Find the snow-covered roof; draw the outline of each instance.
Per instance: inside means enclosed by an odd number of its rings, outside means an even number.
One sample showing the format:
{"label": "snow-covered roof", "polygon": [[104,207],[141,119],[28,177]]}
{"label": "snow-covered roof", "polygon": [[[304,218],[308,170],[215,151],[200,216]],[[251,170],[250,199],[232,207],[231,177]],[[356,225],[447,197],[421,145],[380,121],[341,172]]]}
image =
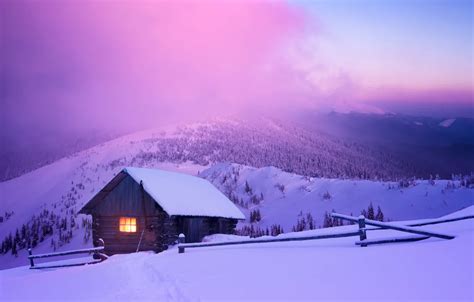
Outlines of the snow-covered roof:
{"label": "snow-covered roof", "polygon": [[127,167],[122,170],[132,177],[138,183],[143,182],[144,189],[169,215],[222,217],[226,218],[245,219],[243,214],[230,200],[207,180],[197,177],[185,174],[154,169]]}

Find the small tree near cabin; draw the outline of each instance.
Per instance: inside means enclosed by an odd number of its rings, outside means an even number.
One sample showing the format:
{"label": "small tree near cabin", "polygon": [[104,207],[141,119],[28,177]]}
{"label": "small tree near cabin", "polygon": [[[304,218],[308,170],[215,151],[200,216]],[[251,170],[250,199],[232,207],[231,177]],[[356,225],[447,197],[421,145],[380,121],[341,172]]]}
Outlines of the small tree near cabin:
{"label": "small tree near cabin", "polygon": [[381,206],[378,206],[377,211],[377,213],[375,217],[375,220],[383,222],[384,220],[384,215],[380,207]]}
{"label": "small tree near cabin", "polygon": [[367,214],[367,218],[373,220],[375,219],[375,215],[374,210],[372,203],[371,202],[368,208]]}

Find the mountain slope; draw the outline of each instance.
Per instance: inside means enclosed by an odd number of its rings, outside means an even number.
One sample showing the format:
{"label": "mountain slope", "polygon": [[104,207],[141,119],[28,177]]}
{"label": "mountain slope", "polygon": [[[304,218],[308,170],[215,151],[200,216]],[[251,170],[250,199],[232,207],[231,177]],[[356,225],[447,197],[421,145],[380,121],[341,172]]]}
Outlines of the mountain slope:
{"label": "mountain slope", "polygon": [[218,120],[208,123],[196,124],[190,127],[180,127],[173,133],[160,132],[145,140],[145,149],[130,160],[132,164],[139,164],[150,160],[180,162],[190,161],[202,165],[218,162],[232,162],[257,167],[274,166],[286,171],[311,176],[355,178],[377,178],[392,179],[414,175],[415,170],[401,160],[396,158],[380,149],[375,149],[368,146],[338,139],[317,131],[308,131],[291,123],[272,119],[242,119]]}
{"label": "mountain slope", "polygon": [[413,171],[410,176],[427,177],[438,174],[443,178],[450,178],[452,174],[469,174],[474,171],[474,119],[468,118],[445,119],[441,118],[421,116],[413,116],[398,114],[363,114],[354,112],[346,114],[333,112],[329,114],[317,114],[313,112],[304,112],[292,118],[303,128],[326,133],[332,137],[336,137],[344,141],[350,141],[380,149],[412,167]]}
{"label": "mountain slope", "polygon": [[[346,175],[344,171],[365,174],[375,169],[377,175],[378,160],[366,154],[367,150],[345,145],[319,134],[311,134],[297,128],[267,120],[253,123],[236,120],[221,120],[182,127],[173,127],[143,132],[119,138],[63,159],[14,179],[0,183],[0,237],[5,255],[0,257],[0,268],[11,267],[26,263],[25,246],[33,246],[36,253],[90,246],[90,217],[77,214],[80,208],[117,173],[125,166],[149,167],[200,175],[210,180],[241,207],[249,219],[251,210],[261,209],[263,219],[254,225],[265,228],[280,224],[287,233],[305,215],[311,212],[317,226],[323,225],[322,219],[324,212],[334,210],[357,213],[366,208],[371,201],[376,208],[380,204],[387,218],[400,219],[434,217],[454,211],[472,203],[472,190],[460,186],[460,182],[437,181],[432,186],[423,181],[420,185],[397,190],[387,189],[397,184],[371,181],[316,179],[286,172],[276,168],[264,168],[274,163],[283,166],[288,170],[305,171],[309,174],[335,176]],[[238,165],[220,164],[204,172],[212,163],[229,160],[249,163],[264,167],[259,169]],[[17,242],[18,257],[12,256],[12,241]],[[254,192],[250,194],[244,189],[247,180]],[[236,179],[235,183],[222,180],[227,174],[229,178]],[[250,221],[238,226],[243,229]],[[330,195],[329,199],[323,198],[326,192]],[[368,160],[366,164],[359,163]]]}

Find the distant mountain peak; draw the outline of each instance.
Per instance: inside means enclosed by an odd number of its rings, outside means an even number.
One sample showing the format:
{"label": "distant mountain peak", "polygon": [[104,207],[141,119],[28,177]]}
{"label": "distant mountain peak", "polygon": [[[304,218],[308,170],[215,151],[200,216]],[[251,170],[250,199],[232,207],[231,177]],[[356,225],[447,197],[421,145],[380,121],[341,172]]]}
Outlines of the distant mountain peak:
{"label": "distant mountain peak", "polygon": [[442,121],[442,122],[439,123],[439,126],[447,128],[451,126],[456,120],[455,118],[450,118],[452,119],[447,119]]}

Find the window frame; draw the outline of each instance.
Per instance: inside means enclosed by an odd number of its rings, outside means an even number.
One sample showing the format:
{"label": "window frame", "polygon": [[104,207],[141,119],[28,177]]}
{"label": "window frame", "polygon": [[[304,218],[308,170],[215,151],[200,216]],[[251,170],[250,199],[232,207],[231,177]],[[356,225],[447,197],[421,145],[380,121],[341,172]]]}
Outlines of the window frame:
{"label": "window frame", "polygon": [[[138,217],[124,216],[120,216],[119,219],[119,233],[122,234],[131,234],[129,235],[136,234],[138,231]],[[122,227],[123,225],[125,230],[123,230],[122,231]],[[129,223],[127,223],[127,219],[129,219]],[[122,223],[123,220],[125,220],[125,223]],[[126,230],[127,228],[128,226],[129,231]],[[136,230],[133,230],[133,226],[134,228]]]}

